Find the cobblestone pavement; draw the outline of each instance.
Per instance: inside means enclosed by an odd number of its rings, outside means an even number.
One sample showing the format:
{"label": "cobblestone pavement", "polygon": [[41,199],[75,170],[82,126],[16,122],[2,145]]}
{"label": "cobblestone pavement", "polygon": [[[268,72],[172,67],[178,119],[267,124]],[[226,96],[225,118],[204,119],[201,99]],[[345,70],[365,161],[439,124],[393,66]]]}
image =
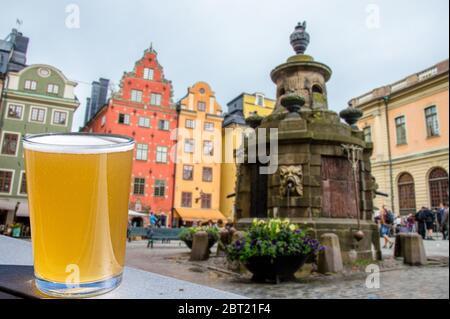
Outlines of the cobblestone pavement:
{"label": "cobblestone pavement", "polygon": [[301,275],[295,282],[285,283],[278,285],[251,283],[249,275],[235,275],[227,270],[224,259],[213,257],[208,262],[192,263],[188,261],[189,251],[184,245],[177,242],[169,244],[156,244],[154,249],[146,249],[146,243],[142,241],[129,243],[127,249],[127,265],[165,275],[217,288],[253,298],[333,298],[394,299],[401,298],[430,299],[449,298],[449,269],[448,265],[449,247],[448,241],[424,241],[427,255],[432,262],[428,266],[418,267],[405,266],[392,258],[392,250],[383,249],[387,267],[382,267],[380,274],[380,287],[372,289],[366,287],[367,274],[363,272],[348,273],[341,275],[326,276],[316,274],[305,277]]}

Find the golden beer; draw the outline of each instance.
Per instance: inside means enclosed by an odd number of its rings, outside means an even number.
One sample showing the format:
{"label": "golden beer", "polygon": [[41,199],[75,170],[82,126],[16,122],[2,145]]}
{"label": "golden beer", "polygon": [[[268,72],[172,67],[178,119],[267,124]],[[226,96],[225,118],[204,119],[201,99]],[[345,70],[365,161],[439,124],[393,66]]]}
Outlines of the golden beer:
{"label": "golden beer", "polygon": [[128,208],[134,140],[124,137],[105,135],[75,134],[54,134],[32,136],[24,138],[26,175],[30,212],[34,266],[37,287],[48,294],[61,295],[73,295],[94,294],[110,290],[119,284],[124,264],[125,254]]}

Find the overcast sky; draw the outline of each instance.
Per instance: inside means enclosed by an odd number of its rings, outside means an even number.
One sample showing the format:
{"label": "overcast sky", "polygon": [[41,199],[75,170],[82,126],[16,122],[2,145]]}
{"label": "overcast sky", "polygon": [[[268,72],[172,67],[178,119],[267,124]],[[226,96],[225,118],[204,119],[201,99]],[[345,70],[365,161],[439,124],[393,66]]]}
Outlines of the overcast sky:
{"label": "overcast sky", "polygon": [[[175,102],[186,94],[187,87],[200,80],[210,83],[224,109],[229,101],[242,92],[263,92],[269,97],[275,97],[275,87],[269,78],[270,71],[293,54],[288,38],[298,21],[307,20],[311,41],[307,53],[331,67],[334,73],[328,85],[330,108],[337,111],[345,107],[348,100],[379,86],[394,82],[412,73],[417,72],[449,57],[449,4],[447,0],[215,0],[85,0],[73,1],[49,0],[31,1],[17,0],[11,1],[1,0],[0,36],[4,38],[15,25],[17,18],[24,20],[20,30],[30,38],[28,64],[42,63],[55,65],[70,79],[79,82],[76,92],[81,104],[77,111],[73,128],[78,128],[84,116],[86,98],[90,93],[90,82],[104,76],[117,85],[123,72],[131,70],[151,42],[157,51],[167,79],[173,80]],[[79,29],[73,17],[71,3],[79,7]]]}

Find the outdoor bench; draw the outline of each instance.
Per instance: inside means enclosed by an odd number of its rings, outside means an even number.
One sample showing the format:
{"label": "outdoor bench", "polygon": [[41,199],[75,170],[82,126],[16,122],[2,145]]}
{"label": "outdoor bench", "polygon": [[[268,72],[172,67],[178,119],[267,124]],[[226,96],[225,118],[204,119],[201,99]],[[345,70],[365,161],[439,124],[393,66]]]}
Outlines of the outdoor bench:
{"label": "outdoor bench", "polygon": [[171,240],[179,240],[179,235],[182,229],[178,228],[150,228],[147,232],[148,241],[147,248],[149,247],[153,248],[154,241],[159,240],[161,240],[163,244],[164,243],[170,243]]}

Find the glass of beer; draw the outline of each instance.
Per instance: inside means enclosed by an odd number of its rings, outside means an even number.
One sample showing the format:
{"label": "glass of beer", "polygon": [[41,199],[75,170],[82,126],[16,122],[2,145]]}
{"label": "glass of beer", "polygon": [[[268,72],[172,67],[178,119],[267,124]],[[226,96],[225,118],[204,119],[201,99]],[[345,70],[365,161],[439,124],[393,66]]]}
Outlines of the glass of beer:
{"label": "glass of beer", "polygon": [[133,139],[125,136],[105,134],[69,133],[59,134],[38,134],[24,137],[23,142],[25,155],[26,177],[30,214],[35,280],[36,287],[47,295],[61,297],[81,297],[97,295],[112,290],[120,284],[124,265],[128,214],[128,204],[130,188],[133,151],[135,143]]}

